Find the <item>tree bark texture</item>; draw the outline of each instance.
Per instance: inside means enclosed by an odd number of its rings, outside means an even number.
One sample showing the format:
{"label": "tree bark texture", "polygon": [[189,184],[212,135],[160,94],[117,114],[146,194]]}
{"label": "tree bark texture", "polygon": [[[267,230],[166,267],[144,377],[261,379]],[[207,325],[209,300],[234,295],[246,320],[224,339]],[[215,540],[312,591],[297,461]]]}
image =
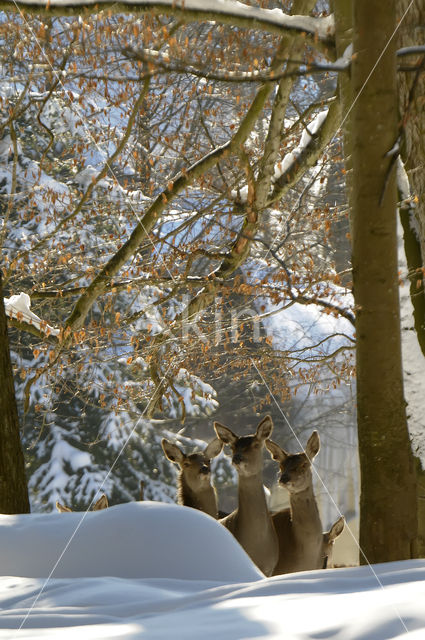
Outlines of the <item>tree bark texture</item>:
{"label": "tree bark texture", "polygon": [[[352,120],[348,115],[353,103],[351,75],[351,69],[346,73],[341,73],[338,77],[338,93],[341,107],[342,125],[342,134],[344,153],[344,161],[346,173],[345,178],[349,209],[351,210],[350,201],[352,189],[351,181],[352,177]],[[333,2],[333,9],[335,17],[336,33],[335,31],[336,53],[338,58],[343,56],[347,49],[353,43],[353,0],[338,0]]]}
{"label": "tree bark texture", "polygon": [[[417,534],[416,485],[413,459],[407,426],[402,372],[397,252],[396,210],[397,198],[394,162],[389,154],[398,136],[398,100],[396,76],[395,38],[388,44],[396,28],[396,2],[392,0],[384,3],[380,0],[357,0],[354,4],[354,56],[352,68],[352,85],[355,102],[352,116],[353,181],[352,206],[352,252],[357,344],[357,394],[359,451],[361,472],[360,536],[361,562],[373,563],[410,558]],[[387,44],[386,50],[372,75],[368,77]]]}
{"label": "tree bark texture", "polygon": [[[415,208],[415,215],[420,238],[422,259],[422,264],[425,264],[425,72],[425,56],[423,53],[408,56],[404,56],[400,59],[400,63],[405,66],[419,66],[417,72],[399,72],[400,119],[403,127],[404,139],[402,154],[413,192],[418,198]],[[408,8],[411,0],[399,0],[397,4],[397,16],[399,20],[405,14],[397,35],[397,47],[403,47],[416,46],[425,42],[425,0],[417,0]]]}
{"label": "tree bark texture", "polygon": [[[406,256],[411,282],[411,298],[414,310],[414,326],[420,348],[425,358],[425,294],[423,268],[425,264],[425,72],[425,54],[415,54],[401,59],[402,66],[418,66],[417,71],[403,71],[398,74],[399,85],[400,120],[403,133],[402,156],[409,178],[412,194],[415,198],[414,205],[401,210],[401,220],[403,225]],[[410,0],[401,0],[397,3],[398,19],[404,18],[398,31],[397,46],[401,48],[422,44],[425,38],[425,0],[417,0],[410,6]],[[418,507],[418,535],[417,552],[419,556],[425,557],[425,472],[417,459]]]}
{"label": "tree bark texture", "polygon": [[0,513],[7,514],[28,513],[30,509],[25,471],[24,458],[21,446],[18,415],[15,397],[13,374],[10,357],[6,317],[3,300],[3,293],[1,275],[0,271],[0,404]]}

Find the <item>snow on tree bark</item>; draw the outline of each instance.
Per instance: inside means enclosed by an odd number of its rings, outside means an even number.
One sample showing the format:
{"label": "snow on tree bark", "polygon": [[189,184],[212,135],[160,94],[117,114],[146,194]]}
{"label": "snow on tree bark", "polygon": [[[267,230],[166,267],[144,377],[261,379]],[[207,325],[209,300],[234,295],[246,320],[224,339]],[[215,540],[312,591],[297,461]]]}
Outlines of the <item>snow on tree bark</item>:
{"label": "snow on tree bark", "polygon": [[0,405],[0,513],[12,514],[29,512],[30,510],[24,461],[20,438],[19,421],[15,396],[14,382],[9,350],[9,345],[6,316],[3,301],[2,277],[0,272]]}

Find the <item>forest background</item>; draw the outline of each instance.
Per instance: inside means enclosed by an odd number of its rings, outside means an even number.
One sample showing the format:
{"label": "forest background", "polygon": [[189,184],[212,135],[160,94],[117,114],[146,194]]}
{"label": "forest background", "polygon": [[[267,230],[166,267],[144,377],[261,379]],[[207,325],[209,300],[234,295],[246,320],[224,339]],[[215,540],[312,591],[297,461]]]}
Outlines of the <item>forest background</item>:
{"label": "forest background", "polygon": [[[161,437],[176,437],[183,447],[212,438],[212,419],[218,419],[239,432],[249,433],[262,414],[270,412],[276,424],[274,438],[287,448],[298,448],[317,427],[324,443],[319,466],[325,526],[338,511],[355,517],[361,493],[361,543],[371,561],[424,554],[421,460],[425,452],[423,408],[415,399],[423,370],[424,328],[423,272],[425,241],[423,182],[423,6],[423,2],[357,3],[355,14],[350,2],[223,2],[150,2],[93,10],[58,1],[44,8],[36,3],[2,4],[0,88],[2,111],[0,157],[2,275],[27,478],[33,510],[52,510],[57,499],[84,509],[101,487],[112,503],[137,499],[141,480],[147,499],[174,501],[175,471],[161,453]],[[235,481],[228,459],[221,455],[214,471],[225,508],[231,508],[231,487]],[[401,283],[403,334],[410,340],[401,363],[399,296]],[[397,214],[403,231],[402,272],[397,263]],[[2,458],[2,493],[7,493],[6,446]],[[269,460],[264,473],[269,485],[276,470]],[[362,481],[357,477],[357,420]]]}

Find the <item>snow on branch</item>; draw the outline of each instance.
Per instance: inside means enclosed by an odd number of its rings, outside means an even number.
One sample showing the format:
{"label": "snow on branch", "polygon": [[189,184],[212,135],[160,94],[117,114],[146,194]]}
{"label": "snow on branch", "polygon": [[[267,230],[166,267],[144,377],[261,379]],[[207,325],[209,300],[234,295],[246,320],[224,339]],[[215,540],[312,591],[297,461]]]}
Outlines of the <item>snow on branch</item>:
{"label": "snow on branch", "polygon": [[[317,135],[328,115],[328,108],[318,113],[303,131],[301,137],[299,144],[290,152],[285,155],[283,159],[276,164],[274,168],[274,173],[272,177],[272,183],[275,183],[282,179],[282,176],[288,175],[297,167],[301,165],[301,160],[306,151],[311,144],[313,140]],[[238,202],[242,203],[247,201],[248,189],[247,185],[231,191],[231,197]]]}
{"label": "snow on branch", "polygon": [[328,115],[328,110],[327,109],[318,113],[312,121],[303,131],[301,137],[299,145],[292,151],[285,155],[282,161],[277,164],[274,171],[274,181],[278,180],[286,172],[298,163],[299,159],[313,139],[313,138],[317,133]]}
{"label": "snow on branch", "polygon": [[397,50],[396,55],[399,57],[401,57],[410,55],[425,54],[425,45],[417,45],[419,46],[404,47]]}
{"label": "snow on branch", "polygon": [[142,12],[156,14],[167,14],[174,15],[183,21],[212,20],[222,23],[227,23],[237,26],[249,28],[256,28],[279,33],[283,31],[290,30],[311,34],[325,41],[334,35],[334,20],[333,15],[318,18],[307,16],[287,15],[280,9],[264,9],[251,6],[235,0],[121,0],[117,3],[113,0],[47,0],[1,0],[0,9],[7,10],[15,8],[42,14],[62,15],[78,13],[82,10],[97,12],[105,8],[116,13]]}
{"label": "snow on branch", "polygon": [[301,174],[315,165],[324,149],[334,136],[338,129],[340,121],[340,102],[336,100],[330,103],[328,110],[320,112],[308,126],[308,129],[304,130],[299,144],[293,152],[288,154],[283,159],[275,172],[273,192],[269,202],[271,204],[275,202],[285,194],[288,189],[292,187]]}
{"label": "snow on branch", "polygon": [[52,327],[45,321],[35,314],[30,310],[31,302],[29,295],[23,292],[18,295],[13,295],[9,298],[4,298],[4,302],[6,315],[10,318],[15,319],[22,325],[34,327],[42,334],[46,336],[53,336],[58,337],[61,331]]}

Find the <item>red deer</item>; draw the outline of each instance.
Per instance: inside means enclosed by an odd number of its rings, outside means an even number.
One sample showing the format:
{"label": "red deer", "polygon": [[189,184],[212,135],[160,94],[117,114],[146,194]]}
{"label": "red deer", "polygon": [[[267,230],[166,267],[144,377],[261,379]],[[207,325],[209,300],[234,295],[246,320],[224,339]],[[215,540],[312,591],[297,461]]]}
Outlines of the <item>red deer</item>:
{"label": "red deer", "polygon": [[265,441],[271,435],[273,424],[270,416],[266,416],[259,424],[255,434],[239,437],[228,428],[216,422],[213,427],[221,441],[232,448],[232,462],[238,473],[238,508],[220,521],[235,537],[261,571],[267,576],[271,575],[278,559],[278,541],[268,509],[262,480],[263,458],[263,449]]}
{"label": "red deer", "polygon": [[332,555],[334,543],[336,539],[340,536],[344,528],[345,524],[345,520],[342,515],[331,527],[328,532],[323,532],[322,555],[323,563],[322,568],[330,568],[332,565]]}
{"label": "red deer", "polygon": [[280,465],[279,484],[287,488],[290,496],[290,508],[274,513],[272,517],[279,542],[279,558],[272,575],[323,568],[324,561],[322,556],[323,532],[319,512],[313,490],[311,464],[320,449],[320,441],[318,433],[314,430],[307,443],[305,452],[294,454],[289,454],[278,445],[270,440],[266,440],[266,446],[272,456]]}
{"label": "red deer", "polygon": [[[104,493],[94,504],[91,510],[94,511],[101,510],[106,508],[109,506],[107,497]],[[63,505],[57,501],[56,502],[56,507],[59,512],[72,512],[72,509],[67,506]]]}
{"label": "red deer", "polygon": [[220,454],[223,447],[222,442],[216,438],[206,446],[203,452],[192,453],[187,455],[175,444],[165,439],[161,442],[164,453],[167,458],[178,465],[179,469],[177,481],[177,502],[182,505],[194,508],[200,510],[217,519],[218,517],[217,497],[215,489],[211,484],[211,475],[210,460]]}

